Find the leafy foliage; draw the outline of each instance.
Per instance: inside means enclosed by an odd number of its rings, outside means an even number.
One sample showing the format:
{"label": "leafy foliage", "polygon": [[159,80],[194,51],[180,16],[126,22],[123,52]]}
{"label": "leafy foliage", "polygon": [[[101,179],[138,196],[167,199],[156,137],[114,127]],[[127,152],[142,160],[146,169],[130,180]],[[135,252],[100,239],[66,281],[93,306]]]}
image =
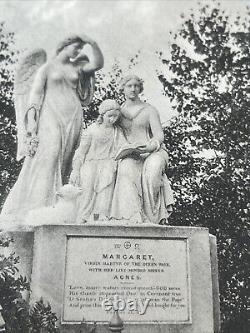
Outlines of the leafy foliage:
{"label": "leafy foliage", "polygon": [[46,332],[50,333],[54,333],[58,332],[57,327],[56,329],[57,316],[52,312],[51,307],[49,304],[45,305],[42,299],[34,305],[33,309],[31,309],[30,314],[30,322],[32,329],[32,333],[41,333],[40,329],[42,328],[46,329]]}
{"label": "leafy foliage", "polygon": [[[6,256],[3,254],[0,255],[0,303],[3,309],[2,314],[5,320],[6,324],[6,332],[23,332],[27,331],[28,323],[28,307],[25,301],[22,296],[22,292],[26,290],[27,292],[29,289],[29,285],[26,279],[22,276],[16,277],[18,270],[16,266],[19,262],[19,258],[15,257],[14,253],[11,253]],[[0,246],[6,248],[7,248],[13,240],[9,238],[2,238],[0,241]]]}
{"label": "leafy foliage", "polygon": [[218,237],[219,271],[223,328],[224,332],[247,332],[246,312],[247,308],[247,264],[248,260],[247,249],[249,242],[247,231],[248,194],[247,189],[249,182],[248,155],[249,115],[249,89],[250,69],[249,65],[250,49],[250,38],[249,15],[246,21],[237,16],[232,24],[225,12],[219,9],[219,4],[215,6],[201,6],[198,15],[193,10],[188,18],[183,17],[183,23],[179,32],[173,36],[170,59],[162,59],[166,69],[166,73],[159,73],[159,79],[163,85],[165,93],[169,96],[178,115],[165,130],[165,139],[172,163],[170,170],[173,186],[176,196],[175,212],[171,220],[171,224],[182,225],[205,226]]}
{"label": "leafy foliage", "polygon": [[13,81],[14,79],[12,70],[12,66],[16,60],[16,54],[14,50],[14,34],[6,31],[3,23],[0,23],[0,208],[7,194],[14,183],[19,172],[21,164],[16,162],[16,136],[15,115],[14,106],[12,98],[13,90]]}
{"label": "leafy foliage", "polygon": [[[34,333],[40,333],[42,328],[46,332],[51,333],[58,332],[56,326],[57,318],[54,312],[53,313],[49,304],[45,305],[43,300],[36,302],[33,308],[30,309],[29,305],[23,297],[23,291],[29,292],[30,288],[29,283],[26,278],[21,276],[22,275],[17,276],[18,272],[17,264],[19,263],[19,257],[16,257],[14,253],[11,253],[6,255],[0,253],[0,304],[3,310],[1,312],[5,322],[6,333],[21,333],[25,332]],[[13,241],[13,239],[6,237],[0,237],[0,248],[8,248]]]}
{"label": "leafy foliage", "polygon": [[[6,324],[6,332],[22,332],[27,331],[28,325],[28,307],[25,301],[22,296],[22,292],[26,290],[27,292],[29,289],[29,285],[25,277],[20,276],[16,277],[18,270],[16,266],[19,262],[19,258],[14,256],[14,252],[5,256],[4,254],[0,254],[0,303],[3,309],[2,314],[5,320]],[[13,240],[9,238],[2,238],[0,241],[0,246],[7,248]]]}

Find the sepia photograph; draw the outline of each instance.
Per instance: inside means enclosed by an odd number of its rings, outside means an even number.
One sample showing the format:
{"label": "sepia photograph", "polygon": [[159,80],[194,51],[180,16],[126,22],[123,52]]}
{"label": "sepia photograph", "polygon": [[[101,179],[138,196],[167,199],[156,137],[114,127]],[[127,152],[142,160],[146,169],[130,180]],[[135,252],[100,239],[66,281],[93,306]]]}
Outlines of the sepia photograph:
{"label": "sepia photograph", "polygon": [[19,333],[246,333],[250,331],[248,305],[249,273],[249,206],[250,15],[250,0],[0,0],[0,332]]}

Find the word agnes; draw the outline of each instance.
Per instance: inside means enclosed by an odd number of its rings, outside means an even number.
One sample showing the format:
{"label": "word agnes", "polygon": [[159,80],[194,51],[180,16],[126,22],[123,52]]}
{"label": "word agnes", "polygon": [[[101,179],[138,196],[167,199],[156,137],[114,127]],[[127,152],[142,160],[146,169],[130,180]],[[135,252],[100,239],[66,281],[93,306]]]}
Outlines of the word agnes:
{"label": "word agnes", "polygon": [[139,315],[143,315],[145,314],[151,300],[147,298],[143,300],[141,299],[134,299],[130,298],[126,299],[120,298],[116,295],[112,298],[107,298],[102,301],[102,308],[107,312],[112,310],[118,310],[121,312],[127,309],[129,313],[130,312],[135,312],[139,314]]}

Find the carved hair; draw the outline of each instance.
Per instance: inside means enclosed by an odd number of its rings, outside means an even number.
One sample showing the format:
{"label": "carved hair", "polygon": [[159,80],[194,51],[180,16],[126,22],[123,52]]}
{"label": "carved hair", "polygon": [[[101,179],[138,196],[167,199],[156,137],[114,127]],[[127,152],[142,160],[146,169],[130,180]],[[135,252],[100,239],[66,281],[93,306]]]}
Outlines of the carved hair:
{"label": "carved hair", "polygon": [[68,37],[58,44],[58,45],[56,49],[56,54],[58,55],[65,47],[74,43],[78,43],[83,45],[84,44],[83,40],[78,36],[76,35],[72,35]]}
{"label": "carved hair", "polygon": [[142,92],[144,88],[143,85],[143,80],[138,77],[139,76],[133,75],[129,75],[125,77],[121,80],[120,87],[120,91],[123,92],[124,90],[124,86],[131,80],[135,80],[139,83],[140,89],[140,93]]}
{"label": "carved hair", "polygon": [[107,112],[111,110],[115,110],[120,111],[120,105],[114,100],[110,99],[106,99],[100,104],[99,109],[99,115],[97,119],[97,123],[100,124],[103,122],[103,115]]}

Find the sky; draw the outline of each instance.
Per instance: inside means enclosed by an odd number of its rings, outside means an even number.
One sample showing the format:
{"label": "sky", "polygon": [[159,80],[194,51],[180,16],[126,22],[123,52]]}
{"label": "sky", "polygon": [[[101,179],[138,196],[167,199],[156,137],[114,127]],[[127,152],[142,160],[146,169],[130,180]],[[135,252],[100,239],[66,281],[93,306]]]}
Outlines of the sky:
{"label": "sky", "polygon": [[[165,70],[155,51],[162,51],[164,55],[168,56],[171,42],[170,31],[176,32],[182,23],[181,14],[188,14],[190,9],[199,7],[196,0],[94,0],[35,0],[31,1],[23,0],[0,0],[0,21],[5,21],[6,30],[15,32],[16,46],[19,50],[31,50],[38,47],[44,48],[49,57],[53,56],[57,44],[72,32],[78,34],[85,33],[97,41],[104,54],[105,64],[103,71],[108,73],[115,61],[119,62],[125,74],[135,73],[142,78],[145,84],[144,94],[148,101],[158,109],[163,123],[169,120],[174,114],[169,99],[162,94],[162,86],[156,77],[156,70]],[[226,10],[229,16],[233,16],[237,10],[241,16],[246,14],[246,5],[250,5],[250,1],[244,0],[221,0],[221,7]],[[132,71],[128,69],[129,61],[140,50],[139,62]],[[212,1],[199,1],[203,3],[212,3]]]}

